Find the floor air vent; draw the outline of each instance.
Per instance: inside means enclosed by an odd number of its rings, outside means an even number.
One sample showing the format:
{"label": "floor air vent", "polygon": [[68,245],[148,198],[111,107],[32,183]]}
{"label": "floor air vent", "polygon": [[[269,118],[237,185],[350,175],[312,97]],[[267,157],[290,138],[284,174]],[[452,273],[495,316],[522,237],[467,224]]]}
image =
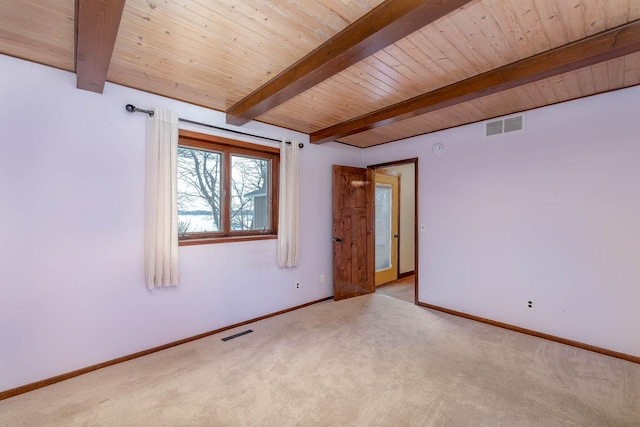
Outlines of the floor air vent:
{"label": "floor air vent", "polygon": [[221,340],[226,342],[227,341],[253,332],[250,328],[249,330],[244,331],[221,339]]}
{"label": "floor air vent", "polygon": [[485,123],[485,138],[506,133],[522,131],[524,130],[524,113],[519,115],[513,116],[502,119],[490,121]]}

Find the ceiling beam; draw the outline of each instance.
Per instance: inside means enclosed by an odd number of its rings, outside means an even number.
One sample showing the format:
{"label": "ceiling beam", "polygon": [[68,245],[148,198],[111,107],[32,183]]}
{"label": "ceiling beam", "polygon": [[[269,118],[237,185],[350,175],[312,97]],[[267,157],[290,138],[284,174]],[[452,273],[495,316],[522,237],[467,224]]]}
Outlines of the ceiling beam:
{"label": "ceiling beam", "polygon": [[124,7],[125,0],[76,0],[75,7],[75,66],[77,78],[77,88],[99,93],[103,92],[104,86],[114,47]]}
{"label": "ceiling beam", "polygon": [[274,108],[371,55],[465,5],[476,0],[387,0],[382,3],[272,79],[228,109],[226,113],[226,123],[236,125],[242,125]]}
{"label": "ceiling beam", "polygon": [[319,144],[332,141],[379,127],[507,90],[589,66],[640,51],[640,19],[630,23],[519,61],[421,95],[312,133],[309,141]]}

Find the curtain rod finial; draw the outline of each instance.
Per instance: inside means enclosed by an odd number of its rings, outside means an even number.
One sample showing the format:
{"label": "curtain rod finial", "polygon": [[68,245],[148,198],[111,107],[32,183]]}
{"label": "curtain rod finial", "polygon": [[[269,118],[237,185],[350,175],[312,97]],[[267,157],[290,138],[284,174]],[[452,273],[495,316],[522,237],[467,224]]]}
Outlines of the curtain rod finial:
{"label": "curtain rod finial", "polygon": [[[304,144],[302,143],[298,143],[298,146],[301,150],[304,146]],[[290,141],[285,141],[286,145],[290,145],[289,146],[293,143]]]}
{"label": "curtain rod finial", "polygon": [[147,114],[151,117],[153,117],[154,113],[154,111],[152,110],[146,110],[138,108],[131,104],[127,104],[125,107],[127,111],[131,113],[136,112],[142,112]]}

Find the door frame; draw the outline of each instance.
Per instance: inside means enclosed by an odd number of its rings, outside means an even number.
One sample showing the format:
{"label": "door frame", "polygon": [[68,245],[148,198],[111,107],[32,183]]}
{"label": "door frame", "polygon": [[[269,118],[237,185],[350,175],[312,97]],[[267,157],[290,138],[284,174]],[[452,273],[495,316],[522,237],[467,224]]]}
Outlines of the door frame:
{"label": "door frame", "polygon": [[[419,207],[418,198],[419,191],[418,190],[418,157],[410,158],[366,166],[367,168],[375,170],[390,167],[410,164],[414,164],[414,199],[415,203],[414,222],[414,243],[415,247],[414,260],[414,303],[418,305],[419,283],[419,266],[418,259],[419,261],[418,222],[418,211]],[[399,261],[398,263],[398,269],[399,267]]]}

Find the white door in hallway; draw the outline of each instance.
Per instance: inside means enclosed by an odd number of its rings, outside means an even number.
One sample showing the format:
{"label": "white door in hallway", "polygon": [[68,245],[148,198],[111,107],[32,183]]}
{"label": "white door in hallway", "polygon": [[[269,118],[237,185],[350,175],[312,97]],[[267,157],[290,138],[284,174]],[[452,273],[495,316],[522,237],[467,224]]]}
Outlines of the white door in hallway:
{"label": "white door in hallway", "polygon": [[385,174],[380,172],[375,172],[375,179],[375,286],[397,280],[398,273],[399,216],[399,177],[394,175]]}

